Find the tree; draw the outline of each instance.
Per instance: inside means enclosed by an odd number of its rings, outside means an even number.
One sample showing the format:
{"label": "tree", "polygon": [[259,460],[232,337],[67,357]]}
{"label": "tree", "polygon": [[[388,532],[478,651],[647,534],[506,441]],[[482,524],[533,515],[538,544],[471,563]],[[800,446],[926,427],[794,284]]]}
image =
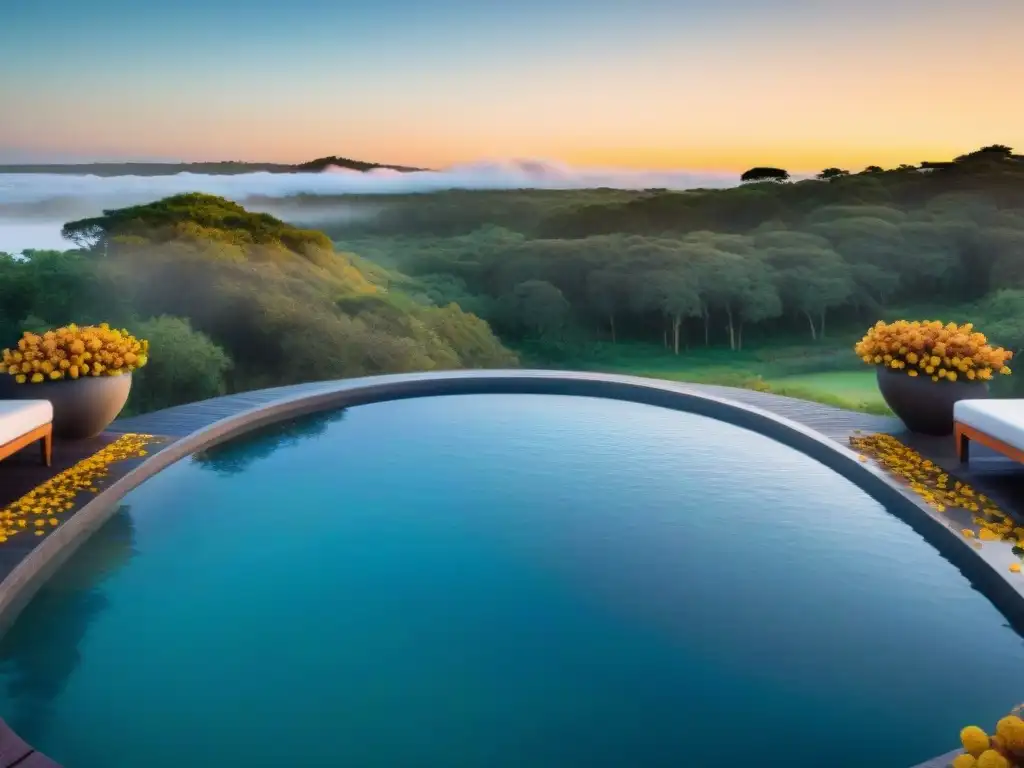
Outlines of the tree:
{"label": "tree", "polygon": [[741,182],[752,182],[769,181],[782,182],[790,179],[790,175],[787,170],[771,167],[755,167],[744,172],[741,176]]}
{"label": "tree", "polygon": [[820,180],[828,180],[847,176],[851,175],[849,171],[835,167],[830,167],[825,169],[815,177]]}
{"label": "tree", "polygon": [[440,307],[431,307],[418,311],[416,316],[423,324],[425,328],[451,349],[456,363],[451,367],[485,368],[515,367],[518,363],[516,356],[503,346],[487,323],[474,315],[463,311],[455,303]]}
{"label": "tree", "polygon": [[741,299],[747,280],[747,276],[744,269],[745,261],[742,256],[721,251],[714,250],[709,254],[711,258],[705,262],[701,283],[701,295],[703,299],[706,320],[710,318],[712,312],[716,311],[724,313],[726,317],[730,349],[736,349],[737,341],[735,310]]}
{"label": "tree", "polygon": [[661,269],[640,273],[634,283],[633,304],[640,311],[656,311],[668,319],[672,333],[671,347],[677,356],[680,351],[681,327],[684,318],[699,316],[701,312],[701,302],[694,277],[686,269],[684,265],[680,264],[672,268]]}
{"label": "tree", "polygon": [[990,280],[991,288],[995,290],[1006,288],[1024,289],[1024,230],[1004,228],[988,230],[983,236],[994,257]]}
{"label": "tree", "polygon": [[150,355],[148,364],[136,372],[129,407],[137,413],[210,398],[226,393],[227,388],[226,375],[231,366],[231,361],[227,354],[206,335],[193,329],[188,319],[160,316],[134,325],[132,329],[137,336],[150,341]]}
{"label": "tree", "polygon": [[[991,342],[1004,347],[1014,352],[1015,359],[1024,353],[1024,290],[999,290],[989,296],[978,308],[978,325],[985,329]],[[1024,378],[1017,375],[999,376],[993,384],[993,394],[1019,397],[1024,396]]]}
{"label": "tree", "polygon": [[875,174],[882,173],[885,171],[882,167],[875,165],[869,165],[861,172],[864,174]]}
{"label": "tree", "polygon": [[848,266],[841,256],[831,248],[827,242],[813,236],[799,233],[786,233],[772,237],[767,243],[766,258],[782,303],[792,311],[802,314],[808,321],[812,341],[824,335],[827,310],[841,306],[849,299],[855,287]]}
{"label": "tree", "polygon": [[959,156],[954,159],[954,163],[962,163],[973,160],[982,159],[996,159],[1003,160],[1011,158],[1013,154],[1012,148],[1008,146],[999,144],[995,144],[983,147],[975,151]]}
{"label": "tree", "polygon": [[560,331],[568,318],[570,307],[561,290],[549,282],[542,280],[528,280],[517,284],[503,300],[506,316],[513,325],[529,328],[541,336]]}
{"label": "tree", "polygon": [[739,322],[735,336],[735,349],[739,350],[743,349],[743,329],[747,323],[754,324],[763,322],[779,316],[783,308],[780,296],[771,281],[764,274],[759,274],[763,270],[756,270],[749,280],[745,282],[739,293]]}
{"label": "tree", "polygon": [[913,286],[914,292],[943,290],[958,277],[960,262],[957,239],[948,222],[930,219],[903,222],[900,227],[904,246],[901,250],[898,261],[893,265],[899,274],[902,286]]}
{"label": "tree", "polygon": [[627,298],[627,291],[625,275],[609,269],[599,269],[590,273],[587,278],[587,299],[596,312],[607,318],[612,342],[616,343],[617,339],[616,328],[616,316],[625,306]]}

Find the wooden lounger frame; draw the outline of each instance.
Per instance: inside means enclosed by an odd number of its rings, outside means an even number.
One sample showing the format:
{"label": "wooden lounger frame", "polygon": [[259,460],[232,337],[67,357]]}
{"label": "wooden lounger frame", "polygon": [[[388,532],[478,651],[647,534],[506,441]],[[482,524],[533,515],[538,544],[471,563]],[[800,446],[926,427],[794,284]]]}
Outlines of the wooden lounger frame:
{"label": "wooden lounger frame", "polygon": [[1024,451],[1007,444],[995,438],[965,424],[954,422],[954,433],[956,445],[957,455],[961,463],[966,463],[969,459],[969,445],[971,441],[977,442],[1017,462],[1024,463]]}
{"label": "wooden lounger frame", "polygon": [[0,459],[8,457],[25,447],[36,441],[40,441],[41,456],[47,467],[52,465],[52,421],[31,431],[5,444],[0,445]]}

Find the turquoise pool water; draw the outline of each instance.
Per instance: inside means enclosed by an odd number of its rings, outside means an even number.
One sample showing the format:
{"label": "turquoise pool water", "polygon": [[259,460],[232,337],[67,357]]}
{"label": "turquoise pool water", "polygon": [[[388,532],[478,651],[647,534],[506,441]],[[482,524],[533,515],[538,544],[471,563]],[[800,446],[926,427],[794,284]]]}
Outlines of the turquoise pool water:
{"label": "turquoise pool water", "polygon": [[495,395],[406,400],[293,422],[174,466],[131,493],[122,511],[46,587],[0,646],[0,714],[31,743],[69,768],[327,767],[712,766],[745,764],[805,768],[902,768],[954,746],[960,726],[993,722],[1024,695],[1024,645],[989,602],[915,533],[842,478],[812,460],[758,435],[704,418],[639,405],[581,398]]}

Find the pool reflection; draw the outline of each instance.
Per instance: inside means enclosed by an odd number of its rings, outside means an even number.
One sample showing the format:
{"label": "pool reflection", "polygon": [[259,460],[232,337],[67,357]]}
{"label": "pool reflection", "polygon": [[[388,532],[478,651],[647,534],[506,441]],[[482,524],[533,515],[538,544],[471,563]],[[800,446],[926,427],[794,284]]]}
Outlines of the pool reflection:
{"label": "pool reflection", "polygon": [[193,460],[202,467],[221,474],[232,475],[244,472],[257,462],[267,458],[281,448],[295,445],[304,440],[324,435],[330,425],[341,421],[345,416],[344,409],[329,413],[315,413],[274,424],[252,431],[207,450],[195,453]]}
{"label": "pool reflection", "polygon": [[51,720],[51,707],[80,662],[80,646],[94,620],[108,607],[109,601],[99,588],[104,580],[128,563],[136,553],[134,526],[128,505],[122,505],[112,518],[91,537],[89,545],[78,550],[42,588],[9,631],[0,640],[0,683],[6,691],[5,701],[14,703],[14,708],[0,714],[20,736],[31,744],[37,743],[44,734]]}

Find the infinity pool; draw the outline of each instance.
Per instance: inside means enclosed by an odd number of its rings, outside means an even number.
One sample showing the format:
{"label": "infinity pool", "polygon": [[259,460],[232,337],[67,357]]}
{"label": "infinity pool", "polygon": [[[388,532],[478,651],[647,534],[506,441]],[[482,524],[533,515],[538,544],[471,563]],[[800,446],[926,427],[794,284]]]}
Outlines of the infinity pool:
{"label": "infinity pool", "polygon": [[841,477],[805,456],[755,434],[698,416],[627,403],[570,397],[482,395],[399,401],[291,422],[172,466],[129,495],[122,510],[44,589],[0,645],[0,714],[30,743],[70,768],[172,768],[227,765],[251,768],[599,766],[786,766],[790,768],[903,768],[954,746],[960,726],[996,720],[1024,693],[1024,645],[993,606],[913,531]]}

